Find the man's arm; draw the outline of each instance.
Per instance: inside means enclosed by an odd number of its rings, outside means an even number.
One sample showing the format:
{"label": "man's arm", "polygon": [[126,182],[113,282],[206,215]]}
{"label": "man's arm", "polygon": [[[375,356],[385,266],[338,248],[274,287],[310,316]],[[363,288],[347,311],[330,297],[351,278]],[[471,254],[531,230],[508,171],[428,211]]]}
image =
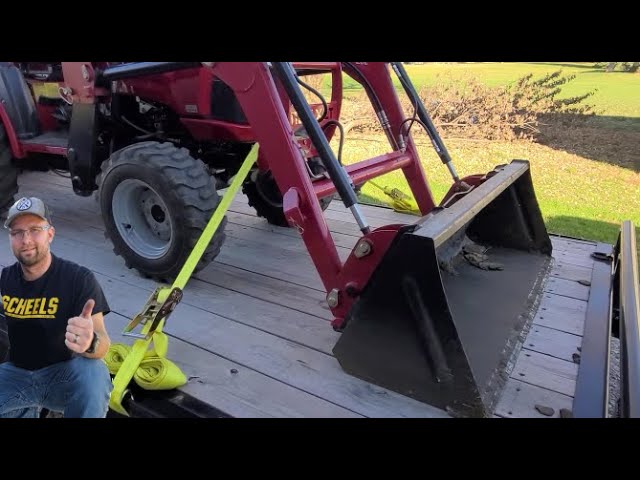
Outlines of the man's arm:
{"label": "man's arm", "polygon": [[92,316],[94,332],[98,335],[99,339],[98,345],[93,353],[82,353],[82,355],[88,358],[103,358],[108,352],[111,342],[104,323],[104,317],[102,313],[97,313]]}

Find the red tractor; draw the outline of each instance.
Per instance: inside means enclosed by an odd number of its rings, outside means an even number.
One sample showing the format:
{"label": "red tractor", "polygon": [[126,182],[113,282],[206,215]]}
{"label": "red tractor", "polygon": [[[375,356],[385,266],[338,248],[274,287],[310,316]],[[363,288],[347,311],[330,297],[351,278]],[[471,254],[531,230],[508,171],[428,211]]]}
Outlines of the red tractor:
{"label": "red tractor", "polygon": [[[527,161],[514,161],[483,174],[460,178],[402,64],[375,62],[293,63],[281,62],[143,62],[139,63],[71,62],[41,64],[16,62],[0,64],[0,208],[7,210],[17,190],[16,167],[67,170],[77,195],[98,195],[107,234],[128,266],[154,278],[169,279],[177,275],[219,202],[218,191],[228,185],[254,143],[260,143],[258,162],[243,187],[250,203],[269,223],[297,227],[326,289],[326,300],[334,315],[333,328],[342,333],[333,351],[347,373],[462,415],[487,416],[503,381],[505,371],[528,323],[551,258],[551,244],[538,207]],[[340,125],[343,74],[363,86],[389,142],[389,152],[345,166],[329,144]],[[402,170],[423,216],[412,224],[370,228],[354,189],[368,180],[394,170]],[[424,127],[453,179],[450,191],[438,206],[433,199],[410,129]],[[345,263],[340,260],[322,211],[336,194],[353,214],[362,234]],[[331,74],[332,93],[329,101],[302,79],[314,74]],[[222,224],[199,263],[201,269],[215,258],[225,237]],[[405,115],[391,77],[396,75],[414,110]],[[302,90],[319,99],[310,104]]]}
{"label": "red tractor", "polygon": [[[0,94],[5,101],[0,109],[0,215],[7,211],[17,190],[16,167],[69,171],[74,192],[87,197],[97,191],[106,228],[116,253],[124,258],[128,266],[146,275],[164,279],[176,275],[218,203],[218,190],[227,186],[255,140],[254,134],[232,90],[202,65],[185,63],[118,65],[106,63],[73,63],[41,64],[16,62],[0,64]],[[282,197],[262,156],[243,189],[257,213],[276,225],[287,225],[282,210]],[[328,124],[338,118],[340,110],[341,78],[339,68],[333,68],[334,94],[331,100],[315,107],[324,116],[323,123]],[[298,137],[300,147],[306,149],[308,172],[312,178],[322,177],[326,171],[318,157],[309,152],[309,139]],[[216,256],[224,240],[224,228],[220,228],[197,268],[202,269]],[[308,64],[300,74],[331,72],[331,67],[323,66],[319,72]],[[332,197],[328,195],[320,201],[325,209]],[[336,126],[328,126],[327,133],[331,135]]]}

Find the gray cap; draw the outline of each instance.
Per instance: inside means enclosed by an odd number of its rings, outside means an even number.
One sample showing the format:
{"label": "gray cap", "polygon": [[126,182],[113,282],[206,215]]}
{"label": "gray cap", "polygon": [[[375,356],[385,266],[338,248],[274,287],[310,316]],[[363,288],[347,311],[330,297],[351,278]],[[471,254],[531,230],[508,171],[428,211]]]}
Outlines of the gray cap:
{"label": "gray cap", "polygon": [[50,212],[48,208],[41,199],[34,197],[22,197],[13,204],[9,211],[8,216],[4,224],[4,228],[8,228],[15,218],[21,215],[28,214],[36,215],[50,223]]}

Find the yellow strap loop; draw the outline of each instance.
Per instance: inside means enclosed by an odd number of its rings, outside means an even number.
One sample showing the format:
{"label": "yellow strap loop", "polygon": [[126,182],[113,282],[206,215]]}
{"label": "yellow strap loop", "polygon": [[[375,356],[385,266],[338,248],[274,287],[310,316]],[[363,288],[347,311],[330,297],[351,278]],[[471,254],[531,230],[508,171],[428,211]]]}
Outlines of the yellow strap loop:
{"label": "yellow strap loop", "polygon": [[[184,385],[187,381],[185,376],[176,365],[165,357],[166,353],[166,347],[159,348],[158,343],[168,345],[168,336],[162,332],[155,332],[153,339],[156,348],[145,352],[138,368],[134,373],[133,380],[142,388],[149,390],[168,390]],[[131,353],[132,347],[119,343],[112,346],[109,351],[105,360],[111,374],[117,374],[125,360]]]}
{"label": "yellow strap loop", "polygon": [[[130,416],[121,403],[132,379],[142,388],[150,390],[164,390],[176,388],[187,383],[186,377],[175,364],[166,358],[168,346],[168,336],[161,331],[166,319],[162,319],[151,338],[136,340],[131,347],[120,343],[112,344],[105,359],[111,373],[115,375],[109,404],[111,409],[125,416]],[[259,145],[255,143],[219,204],[171,287],[162,289],[158,296],[158,301],[163,302],[174,287],[184,289],[190,277],[221,222],[237,192],[257,159]],[[152,325],[149,321],[142,329],[142,334],[147,334]],[[153,341],[154,347],[148,352],[148,347]]]}
{"label": "yellow strap loop", "polygon": [[413,198],[400,190],[399,189],[386,186],[379,185],[371,180],[368,182],[380,190],[391,199],[391,206],[395,212],[411,214],[421,216],[421,213]]}

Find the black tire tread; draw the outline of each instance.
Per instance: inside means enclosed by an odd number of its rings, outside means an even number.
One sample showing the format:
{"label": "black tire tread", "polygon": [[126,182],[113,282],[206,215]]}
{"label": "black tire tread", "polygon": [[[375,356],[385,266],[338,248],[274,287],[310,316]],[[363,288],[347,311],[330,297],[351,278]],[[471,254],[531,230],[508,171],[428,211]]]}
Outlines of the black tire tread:
{"label": "black tire tread", "polygon": [[[183,204],[183,218],[188,232],[187,241],[180,254],[180,262],[166,271],[160,272],[146,271],[138,265],[134,265],[126,253],[119,250],[112,237],[119,234],[107,230],[107,235],[114,245],[114,253],[123,257],[128,268],[134,268],[146,276],[163,281],[171,281],[176,277],[219,203],[220,198],[213,182],[202,162],[193,158],[187,149],[177,147],[171,143],[143,142],[131,145],[113,153],[102,165],[96,181],[100,193],[106,175],[115,167],[126,164],[146,165],[156,171],[161,172],[166,181],[170,183],[174,192]],[[194,274],[206,267],[219,254],[226,237],[224,230],[227,220],[225,215],[214,236],[194,270]]]}
{"label": "black tire tread", "polygon": [[[242,188],[243,192],[247,197],[249,206],[255,209],[256,213],[259,217],[265,218],[270,224],[282,227],[290,227],[282,209],[269,204],[259,193],[255,183],[252,181],[248,181],[244,183]],[[320,205],[323,212],[328,207],[332,200],[332,196],[331,196],[320,199]]]}

